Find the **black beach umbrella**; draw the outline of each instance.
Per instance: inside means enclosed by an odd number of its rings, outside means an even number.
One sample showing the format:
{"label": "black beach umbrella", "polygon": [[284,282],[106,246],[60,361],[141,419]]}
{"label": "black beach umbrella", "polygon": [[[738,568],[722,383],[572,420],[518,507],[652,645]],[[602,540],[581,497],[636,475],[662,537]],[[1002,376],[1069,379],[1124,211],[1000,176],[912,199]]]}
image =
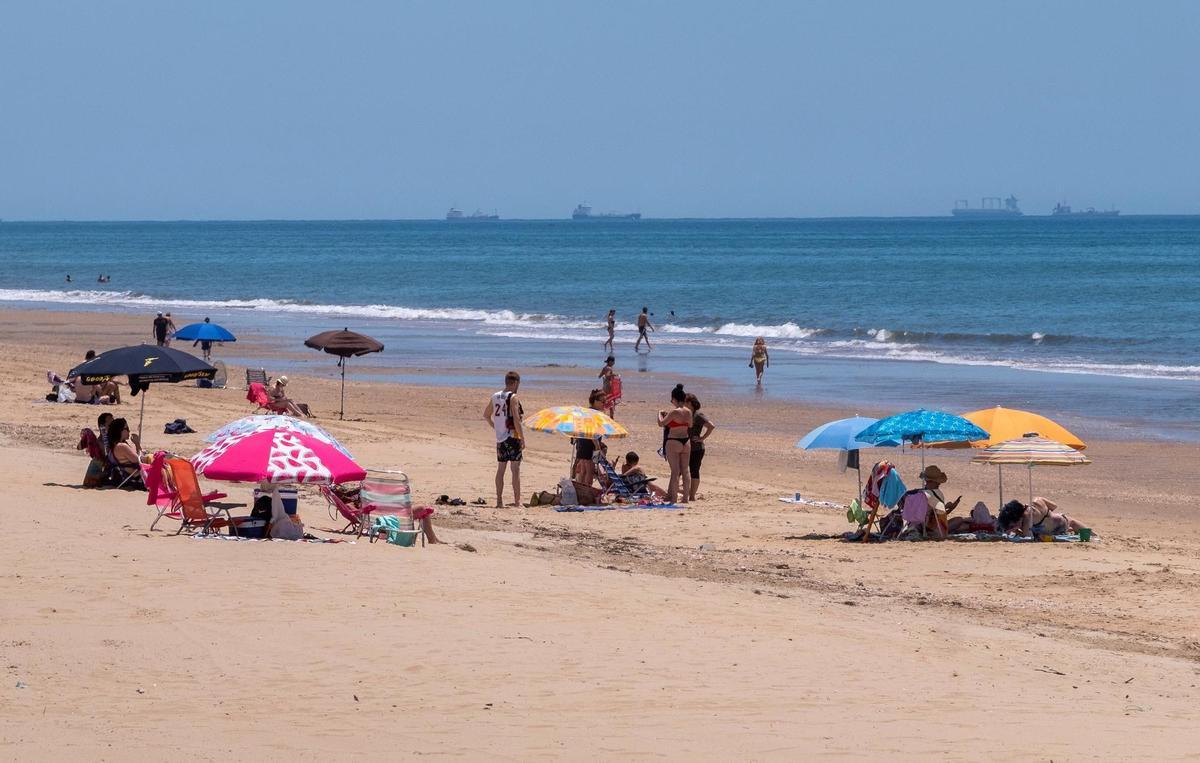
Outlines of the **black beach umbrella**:
{"label": "black beach umbrella", "polygon": [[[143,344],[112,349],[72,369],[68,375],[79,377],[82,384],[98,384],[110,381],[117,376],[128,376],[132,395],[147,391],[151,383],[177,383],[181,381],[197,379],[212,379],[216,373],[216,369],[193,355],[166,347]],[[141,436],[145,398],[143,394],[139,416],[138,435]]]}
{"label": "black beach umbrella", "polygon": [[371,337],[344,329],[324,332],[309,338],[303,343],[309,347],[340,357],[338,364],[341,369],[341,398],[339,418],[344,418],[344,390],[346,363],[349,357],[383,351],[384,344]]}

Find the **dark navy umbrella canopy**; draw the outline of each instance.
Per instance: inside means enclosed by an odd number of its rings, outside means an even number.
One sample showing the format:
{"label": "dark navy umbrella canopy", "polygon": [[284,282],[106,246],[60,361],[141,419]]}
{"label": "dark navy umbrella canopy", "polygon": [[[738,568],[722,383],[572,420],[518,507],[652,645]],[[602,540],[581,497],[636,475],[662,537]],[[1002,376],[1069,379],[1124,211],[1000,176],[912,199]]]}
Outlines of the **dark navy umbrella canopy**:
{"label": "dark navy umbrella canopy", "polygon": [[235,342],[236,338],[230,331],[217,324],[206,322],[188,324],[176,332],[176,339],[188,341]]}
{"label": "dark navy umbrella canopy", "polygon": [[74,368],[69,372],[69,376],[77,376],[85,384],[98,384],[112,380],[116,376],[129,376],[131,386],[146,385],[152,383],[173,383],[195,379],[212,379],[216,373],[215,368],[189,353],[165,347],[143,344],[108,350],[97,357]]}

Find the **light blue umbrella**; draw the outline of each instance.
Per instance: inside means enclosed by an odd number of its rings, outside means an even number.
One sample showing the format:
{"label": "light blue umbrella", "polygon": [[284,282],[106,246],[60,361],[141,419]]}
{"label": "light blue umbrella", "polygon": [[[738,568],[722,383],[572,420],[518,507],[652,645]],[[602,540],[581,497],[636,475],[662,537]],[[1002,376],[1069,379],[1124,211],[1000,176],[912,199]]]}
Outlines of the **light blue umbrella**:
{"label": "light blue umbrella", "polygon": [[[857,434],[856,438],[863,441],[876,443],[892,440],[912,443],[916,445],[943,442],[959,442],[986,439],[990,435],[968,419],[946,412],[918,409],[879,420]],[[922,467],[924,467],[924,452],[922,448]]]}
{"label": "light blue umbrella", "polygon": [[232,333],[223,327],[209,322],[203,322],[186,325],[176,332],[176,339],[190,341],[231,342],[235,342],[236,338]]}
{"label": "light blue umbrella", "polygon": [[[796,444],[796,448],[808,450],[815,449],[824,449],[842,451],[848,451],[879,447],[895,447],[900,444],[899,440],[892,439],[875,442],[864,441],[857,438],[858,433],[876,423],[877,419],[858,416],[829,422],[817,427],[802,438]],[[862,485],[861,480],[861,466],[855,465],[858,474],[859,494],[861,500]]]}

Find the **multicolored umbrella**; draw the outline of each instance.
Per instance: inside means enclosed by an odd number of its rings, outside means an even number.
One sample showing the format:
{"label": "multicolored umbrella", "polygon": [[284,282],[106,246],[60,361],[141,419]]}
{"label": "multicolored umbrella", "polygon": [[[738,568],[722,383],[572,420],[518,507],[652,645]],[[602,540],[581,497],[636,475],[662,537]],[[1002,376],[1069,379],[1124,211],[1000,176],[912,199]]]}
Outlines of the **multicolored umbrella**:
{"label": "multicolored umbrella", "polygon": [[256,429],[246,429],[226,435],[208,445],[191,459],[198,473],[214,480],[257,483],[263,481],[277,484],[332,484],[363,479],[367,473],[327,433],[305,433],[292,426]]}
{"label": "multicolored umbrella", "polygon": [[605,438],[622,438],[628,436],[628,431],[609,416],[597,410],[580,406],[560,406],[541,410],[525,419],[523,423],[524,427],[536,431],[558,434],[576,438],[594,439]]}
{"label": "multicolored umbrella", "polygon": [[[882,419],[857,434],[856,439],[867,442],[879,443],[888,440],[895,440],[917,444],[940,442],[981,440],[988,437],[988,433],[967,419],[946,412],[918,409]],[[924,468],[924,452],[922,448],[922,465]]]}
{"label": "multicolored umbrella", "polygon": [[225,425],[212,433],[206,438],[206,442],[213,443],[228,436],[270,430],[290,431],[314,437],[333,446],[349,457],[349,451],[328,432],[322,428],[308,421],[281,414],[268,414],[266,415],[253,415],[242,418]]}
{"label": "multicolored umbrella", "polygon": [[1029,469],[1029,481],[1030,503],[1033,497],[1032,484],[1032,466],[1073,466],[1090,464],[1092,460],[1080,452],[1062,443],[1042,437],[1030,436],[1005,441],[979,451],[971,459],[971,463],[996,464],[1000,475],[1000,501],[1003,506],[1002,476],[998,468],[1006,464],[1017,464],[1026,465]]}
{"label": "multicolored umbrella", "polygon": [[1052,420],[1036,413],[997,406],[962,414],[963,417],[987,431],[990,435],[986,439],[968,442],[937,443],[932,447],[945,448],[961,448],[965,447],[984,448],[999,444],[1005,441],[1021,438],[1031,433],[1035,433],[1039,436],[1062,443],[1078,451],[1086,450],[1086,444],[1074,434]]}

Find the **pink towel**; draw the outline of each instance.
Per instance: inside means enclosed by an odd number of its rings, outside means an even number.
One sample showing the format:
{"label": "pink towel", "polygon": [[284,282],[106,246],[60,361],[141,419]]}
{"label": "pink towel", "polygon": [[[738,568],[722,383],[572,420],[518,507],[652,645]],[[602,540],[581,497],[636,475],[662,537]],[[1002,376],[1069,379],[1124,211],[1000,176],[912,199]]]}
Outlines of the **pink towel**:
{"label": "pink towel", "polygon": [[907,522],[914,524],[921,524],[925,522],[928,514],[929,506],[928,497],[924,490],[908,494],[904,499],[902,514],[903,519]]}

